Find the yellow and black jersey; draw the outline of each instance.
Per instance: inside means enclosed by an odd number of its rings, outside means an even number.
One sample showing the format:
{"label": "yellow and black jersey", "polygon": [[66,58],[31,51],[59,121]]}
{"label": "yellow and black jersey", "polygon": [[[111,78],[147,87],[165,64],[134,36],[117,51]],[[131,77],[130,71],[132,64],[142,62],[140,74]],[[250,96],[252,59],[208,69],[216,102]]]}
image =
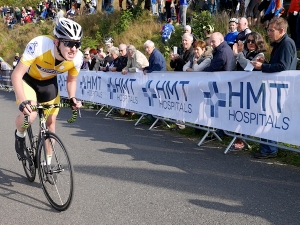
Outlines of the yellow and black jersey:
{"label": "yellow and black jersey", "polygon": [[54,77],[58,74],[60,74],[68,71],[68,74],[72,76],[78,76],[83,60],[83,54],[79,50],[73,61],[62,61],[60,64],[56,65],[55,64],[54,48],[55,48],[54,42],[54,38],[50,36],[38,36],[30,41],[27,45],[23,54],[20,61],[24,64],[30,67],[27,73],[33,78],[41,81],[50,79]]}

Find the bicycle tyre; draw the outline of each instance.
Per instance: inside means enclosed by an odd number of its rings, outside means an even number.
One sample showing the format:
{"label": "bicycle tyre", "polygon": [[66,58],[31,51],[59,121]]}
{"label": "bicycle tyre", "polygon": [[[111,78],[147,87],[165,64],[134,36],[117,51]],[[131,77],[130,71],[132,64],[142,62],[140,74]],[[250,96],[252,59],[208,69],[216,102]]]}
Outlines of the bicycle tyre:
{"label": "bicycle tyre", "polygon": [[[73,197],[74,186],[73,175],[73,168],[67,151],[62,142],[57,135],[51,132],[46,132],[39,143],[39,148],[37,158],[39,176],[43,189],[45,195],[52,207],[59,211],[63,211],[67,209],[70,205],[72,201]],[[50,165],[46,165],[46,149],[45,147],[47,143],[50,143],[46,146],[50,146],[52,150],[52,156],[50,169],[48,169]]]}
{"label": "bicycle tyre", "polygon": [[35,161],[35,149],[32,131],[32,129],[30,125],[27,129],[27,134],[25,137],[25,146],[24,153],[26,157],[26,159],[23,159],[22,162],[23,168],[28,180],[32,183],[35,179],[36,175],[36,168],[34,163]]}

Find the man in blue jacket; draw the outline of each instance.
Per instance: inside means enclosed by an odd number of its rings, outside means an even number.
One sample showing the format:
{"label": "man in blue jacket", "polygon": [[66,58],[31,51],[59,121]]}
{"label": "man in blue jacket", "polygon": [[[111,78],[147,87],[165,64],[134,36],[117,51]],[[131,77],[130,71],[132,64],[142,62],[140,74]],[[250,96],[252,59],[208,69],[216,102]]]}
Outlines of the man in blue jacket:
{"label": "man in blue jacket", "polygon": [[166,62],[164,57],[161,53],[155,46],[154,42],[150,40],[147,40],[144,44],[145,49],[148,54],[150,55],[149,60],[149,66],[145,67],[143,71],[144,73],[145,76],[147,74],[145,73],[150,73],[154,71],[166,71]]}
{"label": "man in blue jacket", "polygon": [[209,72],[222,71],[231,71],[234,66],[234,57],[233,52],[229,45],[224,41],[224,38],[222,34],[218,32],[216,32],[211,35],[210,39],[211,45],[213,49],[213,58],[209,67],[206,67],[203,71]]}
{"label": "man in blue jacket", "polygon": [[[268,73],[279,72],[287,70],[296,70],[297,62],[297,53],[295,44],[293,40],[287,35],[287,31],[288,25],[287,21],[281,17],[277,18],[273,18],[269,23],[267,31],[269,38],[271,42],[271,46],[273,47],[271,54],[269,63],[265,63],[265,58],[257,58],[257,61],[251,62],[255,69],[261,70],[263,72]],[[273,146],[270,146],[265,144],[261,144],[261,151],[254,154],[254,157],[262,159],[273,158],[277,156],[278,148]],[[269,143],[276,143],[278,142],[272,141],[268,141]],[[263,141],[267,141],[267,140],[262,139]]]}

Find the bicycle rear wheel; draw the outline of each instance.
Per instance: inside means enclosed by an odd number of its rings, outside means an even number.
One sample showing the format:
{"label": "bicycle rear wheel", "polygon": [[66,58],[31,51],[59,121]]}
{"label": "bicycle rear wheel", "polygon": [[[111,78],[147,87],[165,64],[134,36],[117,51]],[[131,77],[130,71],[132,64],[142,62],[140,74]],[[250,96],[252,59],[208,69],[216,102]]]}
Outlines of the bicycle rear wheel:
{"label": "bicycle rear wheel", "polygon": [[[44,137],[42,137],[39,145],[39,149],[37,158],[38,164],[38,170],[40,179],[43,189],[45,195],[50,204],[58,211],[63,211],[67,209],[70,205],[73,197],[74,184],[73,179],[73,168],[69,157],[66,149],[61,141],[55,133],[47,132]],[[50,166],[47,164],[46,155],[46,150],[52,150],[52,157]]]}
{"label": "bicycle rear wheel", "polygon": [[36,174],[36,170],[34,162],[35,154],[35,145],[33,137],[31,125],[27,129],[27,134],[25,137],[25,148],[24,153],[26,157],[26,159],[23,159],[22,162],[23,168],[27,177],[27,179],[31,182],[33,182],[35,180]]}

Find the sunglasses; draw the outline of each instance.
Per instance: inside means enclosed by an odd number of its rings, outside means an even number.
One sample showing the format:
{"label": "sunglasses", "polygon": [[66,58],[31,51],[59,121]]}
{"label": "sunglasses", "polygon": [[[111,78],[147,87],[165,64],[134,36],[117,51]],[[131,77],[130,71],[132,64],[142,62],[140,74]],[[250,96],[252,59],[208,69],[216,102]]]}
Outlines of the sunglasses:
{"label": "sunglasses", "polygon": [[250,43],[256,44],[255,43],[255,41],[250,39],[249,39],[245,42]]}
{"label": "sunglasses", "polygon": [[81,45],[81,42],[77,42],[64,40],[61,40],[61,41],[64,45],[66,47],[73,48],[75,46],[77,50]]}

